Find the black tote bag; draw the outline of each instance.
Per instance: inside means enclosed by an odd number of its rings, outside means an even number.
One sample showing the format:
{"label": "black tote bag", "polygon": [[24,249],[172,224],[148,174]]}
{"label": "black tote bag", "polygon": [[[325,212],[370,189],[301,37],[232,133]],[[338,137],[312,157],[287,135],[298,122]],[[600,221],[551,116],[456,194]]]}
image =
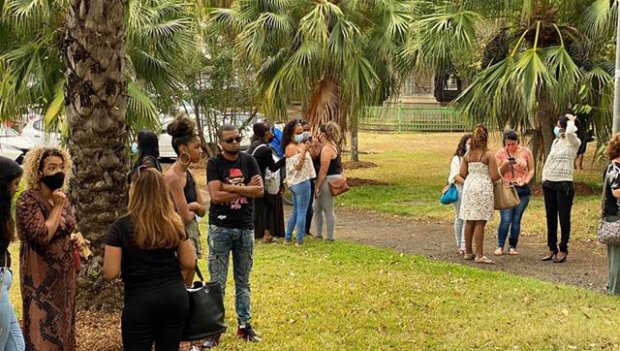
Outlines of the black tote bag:
{"label": "black tote bag", "polygon": [[199,340],[219,335],[226,331],[227,327],[225,323],[225,312],[221,287],[218,282],[211,282],[204,284],[196,281],[193,288],[188,288],[189,302],[189,313],[183,333],[182,338],[183,341],[190,341]]}

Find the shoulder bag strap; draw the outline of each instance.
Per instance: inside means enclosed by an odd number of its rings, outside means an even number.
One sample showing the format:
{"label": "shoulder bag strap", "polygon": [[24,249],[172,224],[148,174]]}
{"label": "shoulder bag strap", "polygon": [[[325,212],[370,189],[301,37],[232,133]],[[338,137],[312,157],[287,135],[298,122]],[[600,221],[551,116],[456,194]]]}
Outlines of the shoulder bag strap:
{"label": "shoulder bag strap", "polygon": [[265,144],[261,144],[255,148],[251,154],[253,156],[255,155],[256,151],[260,149],[262,147],[266,147],[267,145]]}

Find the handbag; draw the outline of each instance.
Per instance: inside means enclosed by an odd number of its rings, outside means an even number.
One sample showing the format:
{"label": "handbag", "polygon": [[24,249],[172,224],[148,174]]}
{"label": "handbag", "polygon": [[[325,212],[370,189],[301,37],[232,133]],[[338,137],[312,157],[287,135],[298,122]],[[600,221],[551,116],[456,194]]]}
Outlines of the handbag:
{"label": "handbag", "polygon": [[348,191],[350,187],[349,186],[346,177],[343,176],[330,181],[328,181],[328,182],[330,193],[335,197],[340,195]]}
{"label": "handbag", "polygon": [[453,203],[457,201],[458,199],[458,190],[455,184],[450,184],[443,188],[442,194],[440,198],[440,202],[445,205]]}
{"label": "handbag", "polygon": [[[513,184],[506,184],[502,183],[500,178],[500,180],[494,184],[494,207],[496,210],[509,209],[516,207],[520,204],[520,198],[516,189]],[[514,180],[514,166],[511,164],[512,179]],[[508,154],[509,158],[510,156],[509,152]]]}
{"label": "handbag", "polygon": [[220,335],[226,331],[227,327],[225,323],[225,312],[221,285],[217,282],[211,282],[203,284],[202,282],[195,282],[193,287],[187,289],[189,300],[189,313],[182,335],[182,341],[192,341],[199,340]]}
{"label": "handbag", "polygon": [[620,245],[620,217],[617,215],[608,217],[604,216],[605,196],[606,187],[608,183],[608,178],[606,175],[604,186],[603,185],[602,202],[603,214],[599,222],[597,230],[597,239],[601,244],[610,245]]}
{"label": "handbag", "polygon": [[[264,189],[267,194],[273,195],[277,195],[280,190],[281,181],[280,170],[272,172],[268,166],[265,170],[264,179]],[[280,162],[280,158],[277,156],[273,150],[271,150],[271,155],[274,163]],[[254,156],[256,151],[262,147],[268,147],[271,149],[267,144],[261,144],[255,148],[251,155]]]}

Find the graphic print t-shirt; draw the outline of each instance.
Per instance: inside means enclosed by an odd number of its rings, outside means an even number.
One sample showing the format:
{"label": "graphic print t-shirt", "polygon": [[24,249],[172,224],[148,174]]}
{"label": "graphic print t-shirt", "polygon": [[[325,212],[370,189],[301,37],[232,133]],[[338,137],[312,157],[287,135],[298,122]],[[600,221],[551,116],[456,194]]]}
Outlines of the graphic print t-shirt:
{"label": "graphic print t-shirt", "polygon": [[[221,154],[209,159],[207,166],[207,183],[216,180],[223,182],[221,183],[243,186],[248,184],[253,176],[261,174],[256,160],[250,155],[240,152],[236,161],[230,161],[224,158]],[[209,223],[217,226],[226,228],[249,229],[253,229],[253,220],[252,215],[253,209],[251,200],[244,197],[242,197],[232,202],[223,204],[216,204],[211,201],[209,213]]]}

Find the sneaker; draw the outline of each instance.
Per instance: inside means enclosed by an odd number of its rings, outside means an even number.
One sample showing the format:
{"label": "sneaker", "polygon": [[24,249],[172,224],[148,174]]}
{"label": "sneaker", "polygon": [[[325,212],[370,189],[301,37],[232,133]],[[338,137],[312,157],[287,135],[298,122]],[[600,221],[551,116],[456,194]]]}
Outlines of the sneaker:
{"label": "sneaker", "polygon": [[220,337],[218,334],[218,336],[208,339],[205,340],[202,346],[204,351],[206,349],[211,349],[219,345],[219,341]]}
{"label": "sneaker", "polygon": [[260,342],[261,338],[257,335],[250,324],[248,324],[244,326],[246,327],[238,327],[237,332],[237,337],[241,338],[247,341],[254,342]]}

